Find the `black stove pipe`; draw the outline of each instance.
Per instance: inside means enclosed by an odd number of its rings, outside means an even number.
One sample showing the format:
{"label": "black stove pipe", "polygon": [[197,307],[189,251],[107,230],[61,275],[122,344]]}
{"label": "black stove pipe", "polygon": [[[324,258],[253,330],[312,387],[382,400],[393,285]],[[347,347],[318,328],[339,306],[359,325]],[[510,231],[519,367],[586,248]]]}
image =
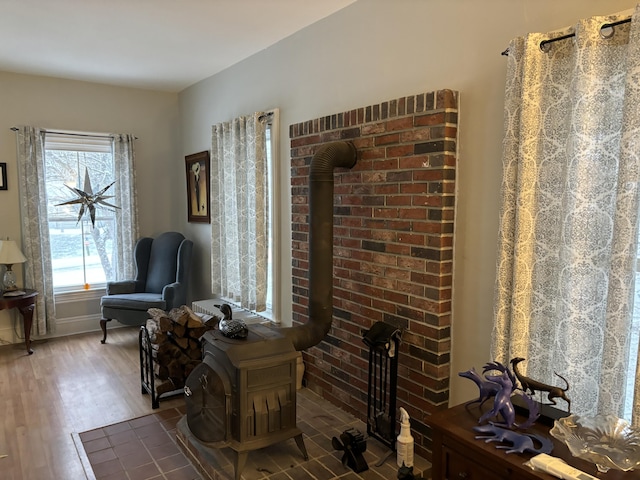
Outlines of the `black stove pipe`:
{"label": "black stove pipe", "polygon": [[351,142],[334,142],[319,147],[311,162],[309,180],[309,302],[309,320],[303,325],[285,328],[282,329],[285,336],[291,340],[297,352],[316,345],[322,341],[330,329],[332,322],[333,292],[333,194],[334,180],[333,171],[335,167],[352,168],[356,163],[356,148]]}

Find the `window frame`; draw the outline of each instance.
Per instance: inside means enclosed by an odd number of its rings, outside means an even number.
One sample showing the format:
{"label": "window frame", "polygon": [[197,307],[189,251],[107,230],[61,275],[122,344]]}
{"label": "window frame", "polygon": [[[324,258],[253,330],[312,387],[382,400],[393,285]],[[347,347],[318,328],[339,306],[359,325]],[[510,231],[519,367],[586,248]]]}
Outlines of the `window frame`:
{"label": "window frame", "polygon": [[280,224],[281,216],[280,202],[282,183],[280,180],[280,128],[279,109],[275,108],[265,113],[270,117],[267,123],[267,128],[269,132],[270,159],[271,157],[269,183],[270,193],[269,198],[271,219],[269,228],[272,254],[272,260],[270,265],[271,273],[271,308],[264,312],[258,313],[275,323],[281,323],[281,293],[278,287],[281,283],[281,259],[282,245]]}
{"label": "window frame", "polygon": [[[66,131],[59,131],[51,132],[47,131],[45,135],[44,146],[45,164],[48,151],[64,151],[98,153],[108,153],[112,158],[112,166],[115,170],[113,155],[113,143],[111,135],[102,133]],[[92,282],[88,291],[83,284],[59,286],[53,285],[53,291],[57,298],[62,295],[66,297],[84,293],[89,292],[103,292],[106,288],[109,278],[102,282]],[[49,251],[49,255],[51,262],[53,259],[53,252]],[[93,188],[102,187],[97,185],[92,185]],[[51,221],[48,217],[46,222],[50,223]]]}
{"label": "window frame", "polygon": [[[268,147],[270,151],[268,155],[270,162],[268,169],[271,173],[268,177],[269,197],[269,215],[270,219],[269,234],[271,245],[271,262],[269,266],[270,272],[271,307],[264,311],[259,312],[252,310],[246,310],[253,314],[276,324],[281,324],[281,292],[280,288],[282,275],[281,261],[282,239],[280,224],[282,214],[279,207],[282,194],[282,183],[280,179],[280,128],[279,109],[275,108],[264,112],[268,133],[269,143]],[[240,308],[240,302],[221,296],[222,300]],[[267,300],[267,307],[270,301]]]}

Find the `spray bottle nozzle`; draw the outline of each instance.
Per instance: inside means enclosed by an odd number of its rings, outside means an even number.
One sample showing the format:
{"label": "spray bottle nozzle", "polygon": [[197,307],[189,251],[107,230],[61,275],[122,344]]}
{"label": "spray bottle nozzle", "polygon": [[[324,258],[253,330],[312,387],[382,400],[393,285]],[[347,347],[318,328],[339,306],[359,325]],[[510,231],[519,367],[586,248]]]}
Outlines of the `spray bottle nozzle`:
{"label": "spray bottle nozzle", "polygon": [[410,418],[408,412],[402,407],[399,408],[400,414],[400,419],[402,423],[409,422]]}

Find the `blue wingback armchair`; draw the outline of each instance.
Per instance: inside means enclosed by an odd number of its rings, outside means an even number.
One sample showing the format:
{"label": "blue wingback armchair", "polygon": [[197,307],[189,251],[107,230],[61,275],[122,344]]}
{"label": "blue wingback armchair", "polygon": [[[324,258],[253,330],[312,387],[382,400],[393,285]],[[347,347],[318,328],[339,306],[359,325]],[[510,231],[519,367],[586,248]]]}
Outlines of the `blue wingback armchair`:
{"label": "blue wingback armchair", "polygon": [[148,309],[155,308],[167,311],[185,304],[187,296],[187,282],[193,246],[193,242],[177,232],[166,232],[154,239],[147,237],[138,240],[134,249],[134,258],[136,266],[136,279],[108,283],[105,296],[101,297],[101,309],[102,317],[100,324],[103,334],[102,344],[106,342],[107,334],[106,325],[112,318],[125,325],[137,326],[145,324],[149,316]]}

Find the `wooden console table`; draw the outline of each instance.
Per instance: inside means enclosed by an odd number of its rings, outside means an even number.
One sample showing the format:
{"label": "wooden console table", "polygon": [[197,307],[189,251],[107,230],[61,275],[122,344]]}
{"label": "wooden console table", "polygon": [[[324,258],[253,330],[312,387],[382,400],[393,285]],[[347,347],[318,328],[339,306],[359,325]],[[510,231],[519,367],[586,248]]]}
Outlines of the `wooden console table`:
{"label": "wooden console table", "polygon": [[0,310],[15,308],[19,310],[23,317],[24,327],[25,343],[28,354],[31,355],[32,353],[30,336],[31,332],[35,303],[38,292],[30,289],[21,289],[26,293],[18,296],[0,296]]}
{"label": "wooden console table", "polygon": [[[553,480],[558,478],[549,474],[533,470],[523,464],[536,454],[507,453],[496,448],[497,442],[486,443],[483,439],[475,439],[476,432],[471,429],[478,424],[479,417],[491,408],[491,402],[489,401],[481,408],[475,403],[467,409],[464,404],[436,413],[427,418],[427,423],[432,429],[432,480]],[[562,459],[572,466],[596,477],[608,480],[640,480],[640,471],[622,472],[613,469],[603,475],[598,473],[594,464],[572,456],[565,444],[548,435],[549,427],[537,422],[536,424],[526,432],[544,435],[552,440],[554,445],[551,455]],[[525,419],[520,418],[520,423]]]}

